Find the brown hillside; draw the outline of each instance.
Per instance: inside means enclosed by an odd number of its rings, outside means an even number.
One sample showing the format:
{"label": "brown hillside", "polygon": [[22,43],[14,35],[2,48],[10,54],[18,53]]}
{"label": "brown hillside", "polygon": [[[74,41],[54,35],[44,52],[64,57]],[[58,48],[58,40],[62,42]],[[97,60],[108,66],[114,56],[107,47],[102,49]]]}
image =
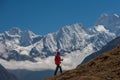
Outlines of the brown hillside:
{"label": "brown hillside", "polygon": [[106,53],[104,53],[96,58],[85,64],[77,67],[78,68],[68,71],[67,71],[64,73],[60,75],[47,79],[45,80],[120,80],[120,46],[116,47],[118,48],[113,49],[110,51]]}

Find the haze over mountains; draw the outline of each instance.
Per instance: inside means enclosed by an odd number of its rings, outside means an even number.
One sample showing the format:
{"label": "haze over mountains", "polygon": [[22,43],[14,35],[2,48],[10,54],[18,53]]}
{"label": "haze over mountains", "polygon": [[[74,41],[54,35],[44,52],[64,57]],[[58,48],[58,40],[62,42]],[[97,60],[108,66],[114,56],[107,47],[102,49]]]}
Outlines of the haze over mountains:
{"label": "haze over mountains", "polygon": [[[50,70],[55,68],[54,62],[53,60],[56,50],[60,49],[61,52],[63,56],[64,60],[62,64],[62,65],[64,68],[64,70],[73,69],[83,61],[85,57],[99,50],[110,41],[114,39],[119,36],[120,36],[120,19],[119,15],[115,14],[112,15],[102,14],[96,22],[96,24],[92,27],[88,29],[86,29],[83,25],[79,24],[75,24],[68,26],[66,26],[62,28],[56,32],[47,34],[46,36],[38,35],[34,34],[33,32],[28,30],[24,31],[21,31],[19,28],[15,27],[5,32],[0,34],[0,63],[6,67],[8,69],[12,70],[17,69],[21,69],[37,71],[45,70],[50,69]],[[25,76],[27,73],[24,75]]]}

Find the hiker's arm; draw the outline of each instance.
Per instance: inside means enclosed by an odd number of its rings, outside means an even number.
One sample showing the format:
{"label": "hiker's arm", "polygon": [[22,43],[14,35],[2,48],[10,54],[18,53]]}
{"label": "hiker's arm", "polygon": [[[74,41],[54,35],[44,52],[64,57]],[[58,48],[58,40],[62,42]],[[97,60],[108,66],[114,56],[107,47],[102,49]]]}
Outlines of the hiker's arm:
{"label": "hiker's arm", "polygon": [[63,59],[60,60],[63,61]]}

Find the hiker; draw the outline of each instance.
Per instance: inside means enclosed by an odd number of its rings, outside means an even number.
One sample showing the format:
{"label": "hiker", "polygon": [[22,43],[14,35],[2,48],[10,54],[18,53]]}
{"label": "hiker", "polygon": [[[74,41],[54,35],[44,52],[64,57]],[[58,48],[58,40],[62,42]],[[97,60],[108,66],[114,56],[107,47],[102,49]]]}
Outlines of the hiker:
{"label": "hiker", "polygon": [[56,69],[54,73],[54,75],[56,75],[58,70],[59,68],[61,73],[62,73],[62,69],[60,65],[62,63],[60,62],[64,60],[62,59],[61,59],[59,50],[56,54],[56,55],[54,59],[56,65]]}

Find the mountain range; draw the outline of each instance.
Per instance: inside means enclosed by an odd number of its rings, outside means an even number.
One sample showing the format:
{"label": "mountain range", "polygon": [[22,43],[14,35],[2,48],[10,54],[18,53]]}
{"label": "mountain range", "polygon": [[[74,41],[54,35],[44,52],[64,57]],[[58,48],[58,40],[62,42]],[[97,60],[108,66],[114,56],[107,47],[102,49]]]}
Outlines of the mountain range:
{"label": "mountain range", "polygon": [[[98,18],[98,19],[93,27],[87,28],[85,28],[82,24],[78,24],[78,23],[72,25],[68,25],[63,27],[59,30],[57,32],[49,33],[48,34],[44,36],[40,35],[36,35],[36,34],[29,30],[23,31],[18,28],[19,27],[14,27],[7,31],[4,31],[6,32],[0,34],[0,63],[8,69],[12,69],[12,70],[16,69],[20,70],[23,69],[22,71],[26,69],[31,71],[35,70],[53,70],[55,66],[54,63],[54,58],[55,52],[59,49],[61,52],[61,54],[64,59],[63,63],[62,61],[62,65],[64,68],[64,70],[72,69],[76,67],[77,65],[81,64],[84,59],[88,56],[95,52],[100,50],[103,46],[107,45],[110,41],[120,36],[120,16],[116,14],[111,15],[103,14]],[[19,72],[20,72],[21,75],[21,71],[16,71]],[[29,73],[26,73],[24,76]],[[19,76],[20,78],[20,75],[16,75]],[[20,79],[23,80],[25,79]]]}
{"label": "mountain range", "polygon": [[[54,33],[49,33],[48,35],[44,36],[34,34],[33,32],[28,30],[26,31],[22,31],[18,28],[15,27],[11,29],[8,31],[6,31],[0,35],[0,42],[2,50],[0,50],[0,56],[5,59],[8,60],[12,59],[19,60],[30,60],[35,61],[30,57],[36,57],[40,56],[43,57],[53,55],[56,50],[59,49],[64,52],[69,52],[73,51],[78,50],[82,51],[84,49],[90,46],[91,46],[93,52],[94,51],[99,50],[100,48],[108,42],[115,38],[117,36],[119,36],[120,30],[120,18],[119,16],[115,14],[111,15],[103,14],[98,20],[95,25],[95,26],[89,29],[85,29],[81,24],[75,24],[61,28],[61,29]],[[89,54],[90,53],[84,52],[87,54]]]}

